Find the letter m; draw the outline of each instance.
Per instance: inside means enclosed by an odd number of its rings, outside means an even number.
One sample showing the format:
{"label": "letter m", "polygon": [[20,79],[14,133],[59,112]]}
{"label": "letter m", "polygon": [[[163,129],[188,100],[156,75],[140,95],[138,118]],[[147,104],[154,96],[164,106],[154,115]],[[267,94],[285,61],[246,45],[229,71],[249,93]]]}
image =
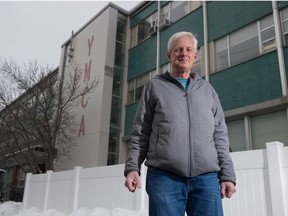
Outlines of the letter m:
{"label": "letter m", "polygon": [[92,61],[90,58],[89,64],[89,66],[87,62],[85,63],[84,78],[84,84],[85,82],[90,80],[91,67],[91,63]]}

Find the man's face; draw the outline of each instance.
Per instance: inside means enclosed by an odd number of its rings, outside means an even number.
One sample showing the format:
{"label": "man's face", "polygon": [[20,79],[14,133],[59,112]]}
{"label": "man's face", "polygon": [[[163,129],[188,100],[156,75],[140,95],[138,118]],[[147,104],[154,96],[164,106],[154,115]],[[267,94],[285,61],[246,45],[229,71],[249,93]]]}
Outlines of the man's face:
{"label": "man's face", "polygon": [[170,52],[170,53],[167,54],[172,67],[173,72],[174,71],[181,71],[183,72],[190,71],[197,57],[197,52],[194,48],[194,42],[191,38],[187,36],[184,36],[179,38],[172,44],[172,48]]}

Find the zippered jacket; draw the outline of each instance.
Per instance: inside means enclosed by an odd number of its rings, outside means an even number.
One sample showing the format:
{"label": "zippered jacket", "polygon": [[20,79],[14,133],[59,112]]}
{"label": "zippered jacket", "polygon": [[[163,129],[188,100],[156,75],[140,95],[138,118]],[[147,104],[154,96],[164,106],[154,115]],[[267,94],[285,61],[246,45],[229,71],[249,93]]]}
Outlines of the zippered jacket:
{"label": "zippered jacket", "polygon": [[158,75],[148,81],[144,87],[134,121],[134,126],[131,135],[130,149],[124,172],[125,177],[130,171],[140,171],[141,164],[145,161],[146,166],[170,171],[180,176],[187,177],[192,177],[211,172],[218,172],[218,177],[220,181],[229,181],[236,184],[236,178],[232,160],[229,154],[229,142],[227,128],[224,115],[223,110],[216,92],[209,82],[204,80],[196,74],[191,74],[187,91],[182,86],[178,81],[171,76],[168,71],[164,74]]}

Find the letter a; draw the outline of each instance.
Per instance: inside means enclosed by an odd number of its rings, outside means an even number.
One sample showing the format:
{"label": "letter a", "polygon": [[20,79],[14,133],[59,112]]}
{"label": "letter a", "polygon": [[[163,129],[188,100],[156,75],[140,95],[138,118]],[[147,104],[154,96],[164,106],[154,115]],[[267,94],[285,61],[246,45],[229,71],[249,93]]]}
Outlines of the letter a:
{"label": "letter a", "polygon": [[79,138],[82,133],[82,136],[85,136],[85,124],[84,115],[83,113],[82,117],[79,130],[78,135]]}

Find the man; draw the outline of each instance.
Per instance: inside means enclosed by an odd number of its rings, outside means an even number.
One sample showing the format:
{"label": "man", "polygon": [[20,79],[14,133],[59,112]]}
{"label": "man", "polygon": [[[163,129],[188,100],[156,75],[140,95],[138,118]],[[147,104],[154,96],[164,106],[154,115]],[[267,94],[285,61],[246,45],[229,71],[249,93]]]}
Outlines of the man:
{"label": "man", "polygon": [[125,186],[132,192],[141,187],[140,174],[140,167],[144,160],[147,167],[146,189],[149,197],[149,216],[183,216],[186,212],[188,216],[223,216],[221,197],[226,197],[230,198],[236,190],[236,178],[232,161],[229,152],[229,140],[223,111],[217,94],[211,85],[196,74],[190,72],[197,57],[197,40],[190,32],[179,32],[171,36],[168,42],[168,51],[167,55],[171,65],[171,72],[156,76],[147,82],[143,90],[135,118],[134,127],[132,132],[129,153],[124,172],[126,177]]}

